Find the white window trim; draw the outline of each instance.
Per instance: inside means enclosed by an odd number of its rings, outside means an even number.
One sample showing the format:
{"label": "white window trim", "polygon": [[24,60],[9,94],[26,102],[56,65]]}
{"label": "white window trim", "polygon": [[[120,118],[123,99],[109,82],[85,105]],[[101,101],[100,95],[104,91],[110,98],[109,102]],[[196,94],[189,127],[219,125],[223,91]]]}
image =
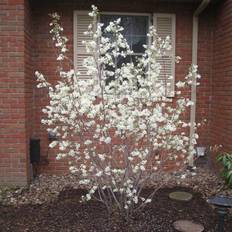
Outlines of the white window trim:
{"label": "white window trim", "polygon": [[175,95],[175,85],[176,67],[175,69],[176,64],[175,60],[176,54],[176,14],[168,13],[154,13],[153,16],[153,25],[155,27],[157,27],[157,21],[155,20],[154,19],[157,19],[157,17],[161,16],[171,17],[172,19],[172,34],[174,34],[174,36],[172,36],[172,57],[173,55],[172,62],[172,68],[171,72],[173,77],[172,84],[172,92],[171,94],[167,94],[170,95],[167,97],[173,98]]}
{"label": "white window trim", "polygon": [[[78,55],[76,40],[77,42],[77,37],[78,33],[77,28],[77,19],[78,13],[84,13],[88,14],[89,12],[90,11],[80,10],[74,10],[73,13],[73,55],[74,69],[76,72],[77,68],[77,53]],[[86,29],[87,31],[87,28]]]}
{"label": "white window trim", "polygon": [[[157,17],[162,16],[171,17],[173,21],[172,28],[173,33],[174,31],[175,36],[171,39],[174,39],[172,40],[173,44],[172,46],[175,53],[176,43],[176,14],[166,13],[154,13],[153,15]],[[156,26],[157,24],[157,22],[154,22],[154,18],[153,21],[153,25]]]}
{"label": "white window trim", "polygon": [[76,45],[77,37],[77,12],[79,12],[75,10],[73,13],[73,56],[74,68],[75,72],[77,69],[77,65],[76,62],[77,64],[76,58],[77,54],[76,56],[77,52],[77,43]]}
{"label": "white window trim", "polygon": [[[105,12],[104,11],[100,13],[100,17],[99,17],[100,19],[101,15],[116,15],[121,16],[119,15],[125,16],[123,15],[134,16],[148,16],[148,31],[149,33],[149,29],[152,24],[151,25],[152,14],[148,13],[138,13],[134,12],[136,13],[130,12],[107,12],[109,11]],[[134,56],[143,54],[141,53],[133,53]],[[151,41],[148,41],[148,45],[150,42]]]}
{"label": "white window trim", "polygon": [[105,15],[121,15],[136,16],[149,16],[149,20],[150,19],[152,14],[150,13],[139,13],[133,12],[135,13],[131,12],[114,12],[108,11],[104,11],[99,14],[102,15],[100,14]]}

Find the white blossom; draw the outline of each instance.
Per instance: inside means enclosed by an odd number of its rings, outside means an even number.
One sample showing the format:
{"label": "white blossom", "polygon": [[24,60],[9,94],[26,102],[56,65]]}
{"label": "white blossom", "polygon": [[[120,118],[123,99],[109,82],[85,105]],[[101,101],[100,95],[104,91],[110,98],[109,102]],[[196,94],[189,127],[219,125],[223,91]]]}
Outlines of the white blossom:
{"label": "white blossom", "polygon": [[[123,59],[129,55],[134,54],[123,35],[123,28],[120,24],[119,18],[105,26],[105,30],[103,33],[103,25],[97,22],[99,12],[96,7],[92,5],[93,11],[89,14],[93,20],[85,34],[89,39],[83,42],[89,57],[83,60],[84,73],[79,73],[71,69],[66,71],[64,63],[69,61],[67,54],[68,50],[67,45],[68,40],[63,34],[64,29],[60,25],[60,16],[56,13],[51,14],[52,19],[50,32],[58,53],[57,59],[59,64],[59,81],[52,85],[46,81],[45,77],[39,72],[35,72],[38,82],[38,87],[47,87],[50,100],[48,105],[43,110],[45,117],[40,121],[56,134],[57,140],[50,143],[51,149],[57,145],[59,152],[56,156],[57,160],[68,157],[70,161],[70,172],[79,176],[79,184],[89,190],[82,200],[90,200],[100,192],[99,199],[109,208],[112,201],[117,209],[121,211],[125,210],[129,212],[143,205],[151,202],[151,198],[146,199],[140,196],[140,188],[152,180],[153,174],[163,169],[167,160],[174,160],[179,168],[185,167],[187,158],[187,150],[191,154],[195,154],[194,147],[199,136],[195,133],[191,142],[184,128],[190,127],[189,120],[184,117],[187,108],[193,104],[189,99],[181,95],[180,89],[186,89],[191,84],[197,82],[200,76],[195,65],[191,66],[188,74],[176,83],[175,101],[170,100],[167,96],[165,83],[160,82],[162,64],[157,61],[170,53],[171,45],[169,37],[161,39],[153,27],[149,29],[148,37],[152,44],[144,45],[145,51],[135,64],[130,61],[118,66],[116,60]],[[82,74],[91,76],[91,78],[83,79]],[[173,76],[166,75],[169,81]],[[118,201],[119,197],[123,201]]]}

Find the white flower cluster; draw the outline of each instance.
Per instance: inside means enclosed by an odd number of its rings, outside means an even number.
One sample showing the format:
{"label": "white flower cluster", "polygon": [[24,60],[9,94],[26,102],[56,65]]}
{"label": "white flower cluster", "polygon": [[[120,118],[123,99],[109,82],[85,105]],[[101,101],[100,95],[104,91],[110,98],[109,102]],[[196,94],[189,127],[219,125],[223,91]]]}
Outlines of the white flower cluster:
{"label": "white flower cluster", "polygon": [[[103,202],[109,211],[112,207],[112,202],[122,212],[127,214],[147,203],[151,202],[151,195],[146,198],[140,197],[142,189],[152,177],[153,173],[162,171],[169,162],[175,162],[180,169],[186,162],[187,153],[190,143],[187,129],[190,124],[183,118],[187,108],[193,104],[189,99],[183,97],[180,93],[180,88],[188,88],[192,80],[199,78],[196,65],[191,67],[185,79],[176,83],[176,97],[171,103],[166,95],[166,88],[160,81],[161,64],[157,61],[171,49],[170,38],[162,39],[158,37],[154,28],[150,28],[149,37],[151,45],[145,47],[146,51],[136,64],[132,62],[123,63],[119,68],[117,64],[118,60],[126,57],[132,53],[126,40],[122,34],[123,29],[120,25],[120,19],[110,23],[105,27],[106,37],[102,30],[103,25],[97,22],[98,10],[95,6],[90,14],[94,21],[88,28],[86,35],[90,36],[90,40],[83,42],[89,55],[82,64],[87,68],[87,74],[92,77],[85,80],[81,79],[79,74],[73,70],[60,72],[60,79],[54,87],[47,83],[42,74],[35,73],[40,83],[39,87],[48,86],[49,90],[50,104],[42,111],[48,116],[43,121],[52,133],[55,133],[58,139],[50,144],[51,148],[57,148],[57,158],[70,157],[70,172],[80,174],[80,184],[89,189],[88,193],[82,200],[89,200],[93,197]],[[56,42],[56,46],[60,48],[59,61],[65,57],[67,39],[59,34],[63,31],[58,22],[60,18],[57,14],[52,14],[51,32]],[[194,145],[198,136],[195,135],[191,146],[194,153]]]}
{"label": "white flower cluster", "polygon": [[62,31],[63,33],[63,28],[61,27],[59,23],[60,17],[57,13],[52,13],[54,14],[50,14],[52,20],[50,24],[50,26],[53,28],[50,31],[50,32],[53,36],[52,39],[55,43],[55,46],[60,49],[58,50],[60,51],[58,56],[57,59],[59,61],[61,61],[65,59],[65,54],[68,50],[66,44],[68,40],[67,37],[61,35]]}

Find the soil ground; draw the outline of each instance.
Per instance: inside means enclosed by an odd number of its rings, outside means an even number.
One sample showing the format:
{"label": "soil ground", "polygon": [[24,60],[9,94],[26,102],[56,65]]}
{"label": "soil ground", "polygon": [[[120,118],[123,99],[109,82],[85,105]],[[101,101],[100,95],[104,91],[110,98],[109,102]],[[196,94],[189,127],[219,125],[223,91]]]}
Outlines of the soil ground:
{"label": "soil ground", "polygon": [[[14,206],[12,205],[0,205],[0,231],[3,232],[94,232],[114,231],[121,232],[127,231],[136,232],[174,232],[173,222],[179,219],[184,219],[193,221],[197,223],[201,223],[205,228],[205,232],[211,232],[216,231],[217,219],[215,211],[199,193],[195,193],[191,188],[175,187],[173,188],[164,188],[159,190],[153,198],[152,202],[141,212],[133,217],[130,221],[126,222],[116,215],[108,219],[107,212],[102,204],[94,201],[86,203],[80,203],[79,201],[82,194],[80,190],[71,188],[67,188],[60,192],[59,196],[55,201],[34,205],[30,204]],[[175,190],[184,190],[193,193],[193,199],[188,202],[181,202],[168,199],[168,194]],[[232,215],[228,215],[225,224],[225,232],[232,232]]]}

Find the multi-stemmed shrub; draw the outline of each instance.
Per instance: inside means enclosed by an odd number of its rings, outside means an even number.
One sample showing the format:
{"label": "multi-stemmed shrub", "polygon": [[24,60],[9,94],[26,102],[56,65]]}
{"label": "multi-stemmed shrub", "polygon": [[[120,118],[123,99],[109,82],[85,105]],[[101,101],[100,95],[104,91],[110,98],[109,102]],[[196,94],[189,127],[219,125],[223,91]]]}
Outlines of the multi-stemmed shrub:
{"label": "multi-stemmed shrub", "polygon": [[52,37],[59,52],[57,59],[59,63],[59,81],[54,86],[47,82],[41,73],[35,72],[39,82],[38,87],[47,87],[50,100],[49,104],[43,110],[47,117],[41,122],[47,125],[48,130],[56,134],[58,140],[51,143],[50,147],[58,147],[57,159],[69,157],[70,172],[79,174],[80,179],[79,184],[89,190],[82,200],[97,199],[104,204],[109,212],[116,209],[125,216],[131,215],[130,213],[142,208],[145,204],[150,202],[155,191],[145,197],[141,195],[142,190],[156,174],[160,174],[169,162],[174,162],[180,170],[186,165],[188,156],[194,154],[194,145],[196,141],[197,133],[191,142],[188,135],[189,123],[183,115],[188,107],[193,104],[191,100],[182,96],[180,89],[189,87],[195,79],[199,78],[196,66],[191,66],[188,74],[183,80],[176,83],[175,99],[170,99],[167,95],[167,84],[159,78],[162,66],[159,62],[166,53],[171,49],[170,38],[162,39],[157,35],[155,28],[151,27],[148,34],[150,45],[146,45],[143,56],[137,58],[136,62],[124,62],[119,66],[116,61],[123,59],[133,53],[122,34],[123,29],[120,25],[120,19],[112,22],[103,29],[103,25],[97,22],[98,12],[97,8],[93,6],[93,11],[89,14],[93,19],[86,33],[90,40],[84,41],[89,57],[83,61],[83,65],[87,70],[87,74],[91,77],[83,80],[77,70],[66,70],[61,64],[68,61],[67,52],[67,39],[63,34],[63,28],[59,25],[60,16],[56,13],[52,13],[51,31]]}

